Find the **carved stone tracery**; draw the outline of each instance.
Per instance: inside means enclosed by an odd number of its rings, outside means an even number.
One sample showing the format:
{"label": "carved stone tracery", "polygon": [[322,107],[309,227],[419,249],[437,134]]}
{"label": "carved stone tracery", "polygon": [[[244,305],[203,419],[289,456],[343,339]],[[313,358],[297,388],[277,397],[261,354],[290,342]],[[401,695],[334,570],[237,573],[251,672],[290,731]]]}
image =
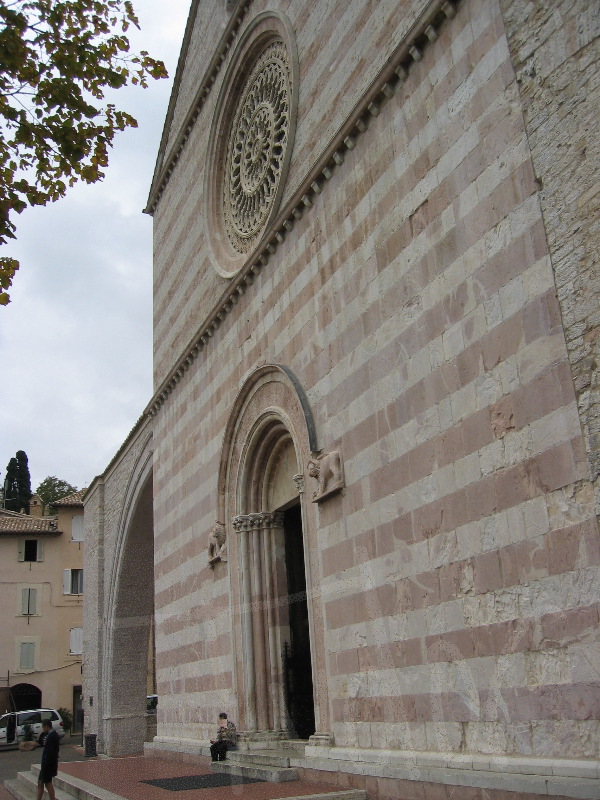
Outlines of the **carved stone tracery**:
{"label": "carved stone tracery", "polygon": [[241,254],[247,252],[268,218],[273,205],[282,175],[290,131],[290,111],[291,95],[289,59],[284,43],[276,40],[270,44],[260,56],[243,88],[229,135],[223,189],[223,214],[227,235],[234,249]]}
{"label": "carved stone tracery", "polygon": [[293,25],[284,13],[277,11],[265,11],[256,15],[245,28],[229,61],[217,100],[209,137],[205,174],[205,231],[214,269],[222,278],[234,278],[251,259],[268,226],[279,210],[293,150],[298,103],[299,63]]}

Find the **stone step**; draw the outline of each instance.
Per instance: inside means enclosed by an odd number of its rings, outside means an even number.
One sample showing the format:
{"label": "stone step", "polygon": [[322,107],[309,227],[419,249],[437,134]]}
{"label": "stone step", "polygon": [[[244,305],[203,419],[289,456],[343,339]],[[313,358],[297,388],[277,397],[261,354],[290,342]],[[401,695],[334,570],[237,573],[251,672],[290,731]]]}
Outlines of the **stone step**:
{"label": "stone step", "polygon": [[[339,790],[333,789],[324,793],[312,794],[308,795],[302,794],[295,795],[291,797],[287,796],[284,800],[369,800],[366,791],[362,790],[349,789]],[[297,778],[283,778],[283,780],[276,780],[257,774],[250,774],[252,767],[246,767],[243,772],[235,770],[241,765],[228,764],[226,760],[225,762],[213,762],[212,768],[216,771],[223,772],[227,774],[241,775],[243,777],[253,777],[271,782],[282,782],[286,781],[297,780]],[[255,771],[264,773],[267,768],[255,768]],[[280,773],[284,772],[295,773],[294,769],[277,771]]]}
{"label": "stone step", "polygon": [[294,757],[293,751],[271,750],[241,751],[231,750],[227,753],[227,762],[246,764],[254,764],[285,768],[290,768],[290,757]]}
{"label": "stone step", "polygon": [[[36,800],[37,794],[37,778],[31,771],[18,773],[17,778],[4,781],[4,785],[8,792],[17,800]],[[68,793],[61,789],[57,788],[55,778],[55,792],[56,800],[73,800],[74,795]]]}
{"label": "stone step", "polygon": [[362,790],[333,790],[330,792],[307,795],[295,795],[292,797],[285,798],[285,800],[368,800],[368,796],[366,792]]}
{"label": "stone step", "polygon": [[305,747],[309,744],[308,740],[291,740],[281,740],[277,743],[277,747],[275,749],[288,753],[292,753],[296,756],[305,756]]}
{"label": "stone step", "polygon": [[230,761],[226,760],[211,763],[211,769],[216,772],[252,778],[274,783],[278,783],[298,780],[297,770],[289,768]]}
{"label": "stone step", "polygon": [[18,778],[13,779],[6,779],[3,785],[10,795],[19,800],[35,800],[36,796],[33,788],[29,789],[25,786],[22,786]]}
{"label": "stone step", "polygon": [[285,798],[285,800],[368,800],[368,796],[366,792],[362,790],[333,790],[330,792],[306,795],[303,794]]}
{"label": "stone step", "polygon": [[[124,800],[120,796],[80,779],[61,772],[59,767],[59,772],[53,781],[55,789],[61,790],[61,796],[60,800],[73,800],[74,797],[78,800]],[[31,772],[33,782],[37,787],[37,779],[40,769],[40,765],[32,765]],[[31,773],[23,773],[27,776]]]}

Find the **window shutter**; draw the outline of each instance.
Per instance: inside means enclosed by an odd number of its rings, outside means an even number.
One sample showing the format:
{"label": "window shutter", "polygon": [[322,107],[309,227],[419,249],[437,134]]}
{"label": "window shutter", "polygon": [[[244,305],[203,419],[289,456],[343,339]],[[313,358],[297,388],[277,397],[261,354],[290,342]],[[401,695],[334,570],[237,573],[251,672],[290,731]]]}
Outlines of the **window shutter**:
{"label": "window shutter", "polygon": [[37,590],[32,587],[29,591],[29,614],[33,615],[37,615]]}
{"label": "window shutter", "polygon": [[67,595],[71,594],[71,569],[63,569],[63,594]]}
{"label": "window shutter", "polygon": [[83,628],[74,628],[70,629],[70,654],[82,654],[83,650]]}
{"label": "window shutter", "polygon": [[19,539],[18,542],[18,561],[23,562],[25,557],[25,540],[23,539]]}
{"label": "window shutter", "polygon": [[20,645],[20,668],[25,669],[34,669],[35,647],[35,643],[31,642],[22,642]]}
{"label": "window shutter", "polygon": [[84,539],[83,515],[79,514],[72,517],[72,540],[75,542],[82,542]]}
{"label": "window shutter", "polygon": [[36,560],[41,563],[44,559],[44,543],[43,539],[38,539],[37,544],[37,558]]}
{"label": "window shutter", "polygon": [[25,615],[29,613],[29,589],[22,589],[22,595],[21,614]]}

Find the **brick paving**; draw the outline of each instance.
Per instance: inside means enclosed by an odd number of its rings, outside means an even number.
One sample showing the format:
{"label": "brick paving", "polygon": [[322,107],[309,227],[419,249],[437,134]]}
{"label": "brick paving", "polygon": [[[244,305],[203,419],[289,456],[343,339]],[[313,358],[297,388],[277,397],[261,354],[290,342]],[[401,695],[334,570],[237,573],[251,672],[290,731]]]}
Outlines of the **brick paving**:
{"label": "brick paving", "polygon": [[[211,774],[209,758],[199,756],[196,764],[180,763],[168,760],[141,756],[101,759],[61,764],[60,771],[67,774],[119,795],[126,800],[192,800],[229,800],[233,798],[245,800],[272,800],[332,792],[331,785],[296,781],[280,784],[265,782],[214,788],[185,790],[174,792],[146,784],[141,781],[194,775]],[[1,795],[0,800],[5,800]]]}

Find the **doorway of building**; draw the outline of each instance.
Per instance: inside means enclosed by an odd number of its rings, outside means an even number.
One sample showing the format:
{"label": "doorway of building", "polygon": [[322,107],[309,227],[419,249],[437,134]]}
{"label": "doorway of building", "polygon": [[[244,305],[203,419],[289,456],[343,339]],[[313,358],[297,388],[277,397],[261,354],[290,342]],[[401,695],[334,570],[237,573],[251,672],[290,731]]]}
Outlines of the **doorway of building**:
{"label": "doorway of building", "polygon": [[14,685],[11,689],[14,710],[17,711],[37,709],[42,707],[42,692],[36,685],[24,683]]}
{"label": "doorway of building", "polygon": [[83,730],[83,718],[82,695],[82,685],[73,686],[73,712],[72,733],[81,733]]}
{"label": "doorway of building", "polygon": [[306,739],[315,733],[315,717],[310,638],[302,525],[300,503],[284,511],[285,558],[287,581],[290,641],[284,645],[283,660],[285,697],[288,715],[295,735],[301,739]]}

